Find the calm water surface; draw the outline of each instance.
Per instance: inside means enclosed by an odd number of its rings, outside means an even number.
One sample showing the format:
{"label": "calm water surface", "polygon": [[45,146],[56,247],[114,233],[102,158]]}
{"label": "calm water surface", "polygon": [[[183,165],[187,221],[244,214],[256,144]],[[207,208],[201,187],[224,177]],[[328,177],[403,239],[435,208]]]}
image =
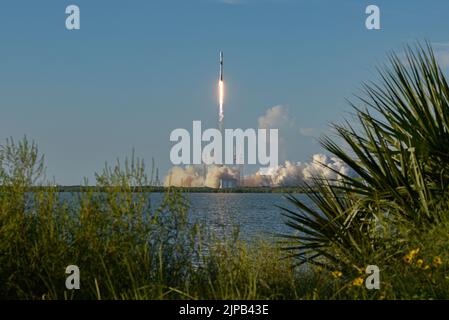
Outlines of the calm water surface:
{"label": "calm water surface", "polygon": [[[234,226],[239,226],[240,237],[244,239],[250,239],[256,236],[271,236],[281,233],[291,233],[291,229],[284,224],[284,218],[281,214],[281,210],[275,205],[293,208],[291,204],[284,198],[285,194],[255,193],[190,193],[192,194],[185,194],[190,203],[190,207],[189,216],[191,220],[204,224],[207,228],[218,236],[230,236],[234,230]],[[301,200],[307,198],[302,194],[294,195]],[[151,195],[157,198],[163,196],[158,194]]]}
{"label": "calm water surface", "polygon": [[[238,225],[239,237],[244,240],[249,240],[259,236],[268,237],[272,237],[278,234],[292,233],[293,231],[284,224],[285,219],[281,214],[282,210],[275,206],[281,206],[293,209],[295,208],[285,199],[285,194],[275,193],[188,193],[183,195],[188,199],[190,205],[189,214],[189,220],[204,225],[211,233],[220,238],[230,238]],[[149,195],[151,202],[153,208],[157,208],[164,197],[163,193],[153,193]],[[77,197],[70,193],[62,194],[62,199],[66,201],[73,201],[77,202]],[[305,200],[306,196],[302,194],[295,194],[295,197]]]}

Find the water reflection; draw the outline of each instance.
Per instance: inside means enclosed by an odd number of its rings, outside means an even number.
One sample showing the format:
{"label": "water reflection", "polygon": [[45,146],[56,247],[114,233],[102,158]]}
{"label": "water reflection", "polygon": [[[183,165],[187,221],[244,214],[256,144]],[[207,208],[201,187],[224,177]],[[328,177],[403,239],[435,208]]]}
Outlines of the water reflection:
{"label": "water reflection", "polygon": [[[192,223],[195,222],[202,224],[212,235],[220,239],[231,239],[238,226],[239,237],[244,240],[250,240],[257,236],[261,236],[266,239],[277,234],[291,233],[293,231],[285,225],[280,209],[276,206],[292,207],[282,194],[256,193],[188,193],[184,195],[188,200],[190,205],[189,214],[189,219]],[[163,200],[164,194],[160,193],[154,193],[149,195],[152,209],[157,208]],[[70,203],[75,206],[79,201],[79,194],[66,193],[61,195],[61,200]],[[306,197],[297,193],[296,197],[303,199]]]}

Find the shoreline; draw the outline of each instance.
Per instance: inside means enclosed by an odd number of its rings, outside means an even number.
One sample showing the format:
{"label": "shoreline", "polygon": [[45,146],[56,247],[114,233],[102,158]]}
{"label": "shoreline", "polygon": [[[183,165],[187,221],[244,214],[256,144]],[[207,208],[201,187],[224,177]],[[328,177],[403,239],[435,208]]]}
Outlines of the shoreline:
{"label": "shoreline", "polygon": [[[130,187],[132,192],[142,192],[163,193],[177,191],[184,193],[307,193],[311,191],[301,187],[248,187],[228,188],[218,189],[220,188],[198,187],[168,187],[146,186],[140,186],[138,187]],[[119,186],[110,187],[88,186],[83,186],[78,185],[74,186],[42,186],[32,187],[30,191],[37,190],[52,190],[60,193],[81,192],[85,192],[89,191],[100,192],[123,187]]]}

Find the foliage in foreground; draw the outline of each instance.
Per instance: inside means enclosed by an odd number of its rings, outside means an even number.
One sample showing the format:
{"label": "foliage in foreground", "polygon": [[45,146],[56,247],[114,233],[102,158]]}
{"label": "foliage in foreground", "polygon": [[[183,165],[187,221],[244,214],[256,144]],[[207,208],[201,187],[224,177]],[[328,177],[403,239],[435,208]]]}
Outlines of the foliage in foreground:
{"label": "foliage in foreground", "polygon": [[[371,83],[364,85],[365,96],[359,98],[361,107],[354,105],[356,120],[342,125],[334,125],[339,141],[326,137],[322,139],[323,147],[346,164],[350,169],[352,174],[340,172],[338,180],[328,180],[317,176],[308,196],[313,205],[290,196],[289,200],[298,210],[284,210],[289,225],[297,233],[287,236],[286,247],[302,263],[310,263],[345,273],[356,274],[359,266],[372,264],[386,270],[397,267],[395,262],[408,252],[416,252],[410,239],[427,239],[430,230],[436,226],[442,226],[443,241],[446,241],[449,206],[449,86],[430,46],[424,47],[419,46],[415,49],[407,48],[404,59],[394,53],[390,57],[390,66],[379,69],[381,84]],[[410,274],[401,269],[395,269],[396,277]],[[438,282],[448,281],[442,274]],[[435,245],[425,242],[427,248]],[[442,255],[443,251],[434,254]]]}
{"label": "foliage in foreground", "polygon": [[[96,179],[105,192],[97,194],[88,189],[66,198],[52,187],[33,189],[33,193],[27,192],[32,181],[39,181],[43,172],[43,161],[37,155],[37,147],[24,140],[15,145],[10,140],[0,153],[1,167],[13,170],[2,170],[0,196],[0,299],[367,299],[444,298],[449,295],[449,281],[447,277],[449,245],[447,227],[442,225],[427,229],[426,237],[412,238],[409,243],[411,251],[395,259],[381,271],[381,290],[367,291],[363,284],[366,274],[332,270],[318,267],[294,268],[295,258],[286,258],[282,250],[272,242],[262,241],[243,243],[236,239],[214,239],[206,234],[205,229],[187,220],[187,203],[179,193],[168,193],[162,202],[156,205],[148,203],[148,194],[136,192],[146,181],[143,163],[136,159],[104,170]],[[81,290],[70,291],[65,289],[65,267],[71,264],[79,265],[81,273]],[[363,271],[364,265],[359,263],[358,270]]]}

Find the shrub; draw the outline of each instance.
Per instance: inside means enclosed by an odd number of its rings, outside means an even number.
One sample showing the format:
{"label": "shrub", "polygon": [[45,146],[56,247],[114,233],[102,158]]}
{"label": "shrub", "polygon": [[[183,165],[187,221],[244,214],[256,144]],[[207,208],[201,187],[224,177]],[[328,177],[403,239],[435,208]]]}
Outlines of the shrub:
{"label": "shrub", "polygon": [[447,219],[449,171],[449,86],[429,44],[424,47],[418,45],[415,49],[407,47],[404,59],[394,53],[390,55],[390,66],[379,68],[380,84],[373,83],[363,84],[365,95],[359,98],[359,105],[353,104],[356,118],[356,124],[334,125],[340,142],[325,136],[321,141],[322,146],[345,163],[352,170],[352,175],[339,174],[339,179],[331,180],[316,177],[313,186],[308,186],[308,198],[312,205],[291,196],[287,198],[298,210],[283,209],[289,226],[298,233],[287,236],[285,248],[302,263],[308,262],[323,265],[329,268],[356,272],[355,266],[383,263],[394,257],[403,253],[405,244],[410,238]]}

